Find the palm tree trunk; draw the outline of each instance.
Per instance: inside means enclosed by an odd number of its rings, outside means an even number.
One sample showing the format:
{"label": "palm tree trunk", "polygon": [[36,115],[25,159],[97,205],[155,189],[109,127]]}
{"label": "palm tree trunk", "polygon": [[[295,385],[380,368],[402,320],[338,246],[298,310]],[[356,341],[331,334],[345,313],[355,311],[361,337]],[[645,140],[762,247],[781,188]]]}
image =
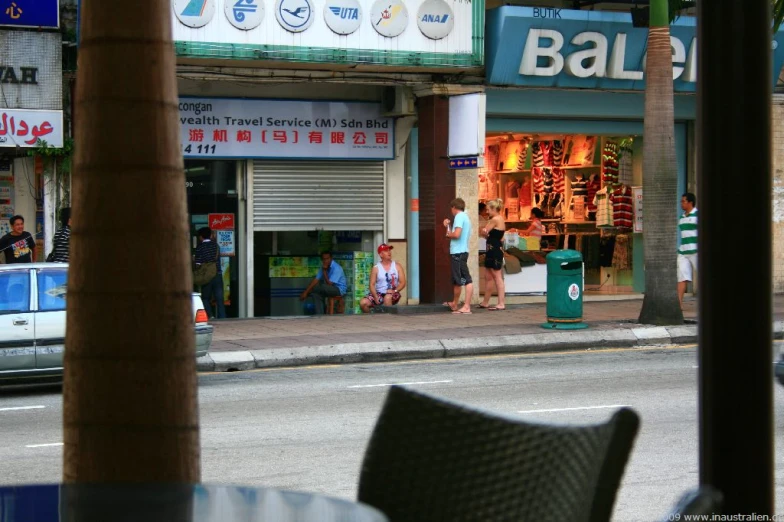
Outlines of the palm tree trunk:
{"label": "palm tree trunk", "polygon": [[104,482],[196,482],[200,481],[197,376],[195,366],[186,198],[179,135],[177,90],[171,28],[171,3],[159,0],[135,0],[131,9],[121,9],[116,2],[101,0],[81,0],[82,27],[77,80],[76,154],[73,175],[73,229],[69,278],[64,387],[64,483]]}
{"label": "palm tree trunk", "polygon": [[643,180],[645,204],[644,242],[645,260],[645,295],[639,319],[640,323],[663,325],[682,324],[683,318],[677,295],[676,259],[677,221],[677,166],[675,158],[674,125],[673,73],[667,0],[652,0],[650,4],[650,25],[647,50],[643,147]]}

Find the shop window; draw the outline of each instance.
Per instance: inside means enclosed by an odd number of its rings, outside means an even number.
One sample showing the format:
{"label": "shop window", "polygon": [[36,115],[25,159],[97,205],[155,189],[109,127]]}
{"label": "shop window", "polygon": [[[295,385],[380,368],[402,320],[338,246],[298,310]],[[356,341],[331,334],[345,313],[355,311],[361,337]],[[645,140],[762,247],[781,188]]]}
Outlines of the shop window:
{"label": "shop window", "polygon": [[[495,200],[506,223],[505,243],[507,254],[517,255],[522,266],[521,274],[526,274],[526,266],[534,266],[527,277],[509,273],[506,284],[508,293],[546,293],[546,271],[541,269],[547,253],[560,249],[580,250],[584,258],[586,291],[632,292],[634,224],[632,187],[642,184],[641,155],[634,157],[635,137],[567,134],[528,134],[504,132],[488,134],[486,142],[485,166],[479,170],[479,200],[485,204]],[[515,277],[521,277],[521,283],[517,284]]]}

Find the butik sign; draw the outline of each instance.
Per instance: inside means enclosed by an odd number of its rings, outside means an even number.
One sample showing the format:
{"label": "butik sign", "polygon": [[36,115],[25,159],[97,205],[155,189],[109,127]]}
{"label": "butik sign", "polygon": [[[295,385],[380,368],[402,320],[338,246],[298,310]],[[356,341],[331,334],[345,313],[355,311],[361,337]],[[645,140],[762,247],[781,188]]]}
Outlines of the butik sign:
{"label": "butik sign", "polygon": [[0,147],[35,147],[39,140],[44,141],[50,146],[63,147],[63,120],[62,111],[47,111],[12,109],[0,109]]}
{"label": "butik sign", "polygon": [[392,119],[381,116],[381,107],[377,103],[288,100],[213,98],[180,98],[181,145],[185,158],[291,158],[314,159],[366,159],[385,160],[394,158],[394,125]]}
{"label": "butik sign", "polygon": [[[487,82],[494,85],[625,90],[644,90],[644,66],[647,47],[647,28],[633,28],[630,13],[567,10],[504,6],[487,12]],[[697,77],[697,53],[696,22],[693,17],[680,17],[670,27],[673,64],[674,89],[681,92],[695,92]],[[780,41],[776,51],[777,57],[784,46],[784,41]],[[774,38],[778,41],[782,38],[781,33]]]}

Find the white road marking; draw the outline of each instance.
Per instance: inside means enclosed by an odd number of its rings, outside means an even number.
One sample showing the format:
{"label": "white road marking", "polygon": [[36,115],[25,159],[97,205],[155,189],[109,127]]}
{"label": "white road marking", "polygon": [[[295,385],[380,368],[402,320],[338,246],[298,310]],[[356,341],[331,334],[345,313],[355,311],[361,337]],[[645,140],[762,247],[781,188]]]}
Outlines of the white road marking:
{"label": "white road marking", "polygon": [[454,381],[450,380],[441,380],[439,381],[434,381],[412,382],[395,383],[387,384],[358,385],[349,386],[348,388],[364,388],[383,387],[387,387],[397,385],[416,385],[429,384],[450,383]]}
{"label": "white road marking", "polygon": [[526,413],[539,413],[552,412],[573,411],[584,410],[605,409],[618,408],[629,407],[626,405],[603,405],[601,406],[594,406],[580,407],[568,408],[546,409],[519,411],[517,413],[525,414]]}
{"label": "white road marking", "polygon": [[38,444],[34,445],[27,445],[24,447],[31,448],[52,447],[58,446],[62,446],[65,444],[61,442],[59,443]]}
{"label": "white road marking", "polygon": [[42,409],[46,407],[42,405],[37,405],[35,406],[11,407],[5,408],[0,408],[0,412],[5,411],[14,411],[25,410]]}

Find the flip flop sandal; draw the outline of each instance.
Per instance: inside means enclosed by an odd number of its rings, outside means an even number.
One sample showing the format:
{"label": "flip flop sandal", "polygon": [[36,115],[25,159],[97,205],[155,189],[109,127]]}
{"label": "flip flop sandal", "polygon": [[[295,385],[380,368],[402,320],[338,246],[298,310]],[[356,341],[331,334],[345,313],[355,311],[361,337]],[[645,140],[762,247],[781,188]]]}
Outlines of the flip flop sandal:
{"label": "flip flop sandal", "polygon": [[484,309],[490,309],[493,308],[488,305],[489,306],[485,306],[480,303],[478,306],[479,308]]}
{"label": "flip flop sandal", "polygon": [[470,311],[466,311],[456,310],[451,313],[453,314],[472,314],[472,312]]}
{"label": "flip flop sandal", "polygon": [[491,307],[487,309],[490,311],[502,311],[506,309],[505,307],[501,308],[497,307]]}
{"label": "flip flop sandal", "polygon": [[443,302],[442,305],[450,309],[453,313],[459,309],[456,307],[452,307],[450,303],[448,302]]}

